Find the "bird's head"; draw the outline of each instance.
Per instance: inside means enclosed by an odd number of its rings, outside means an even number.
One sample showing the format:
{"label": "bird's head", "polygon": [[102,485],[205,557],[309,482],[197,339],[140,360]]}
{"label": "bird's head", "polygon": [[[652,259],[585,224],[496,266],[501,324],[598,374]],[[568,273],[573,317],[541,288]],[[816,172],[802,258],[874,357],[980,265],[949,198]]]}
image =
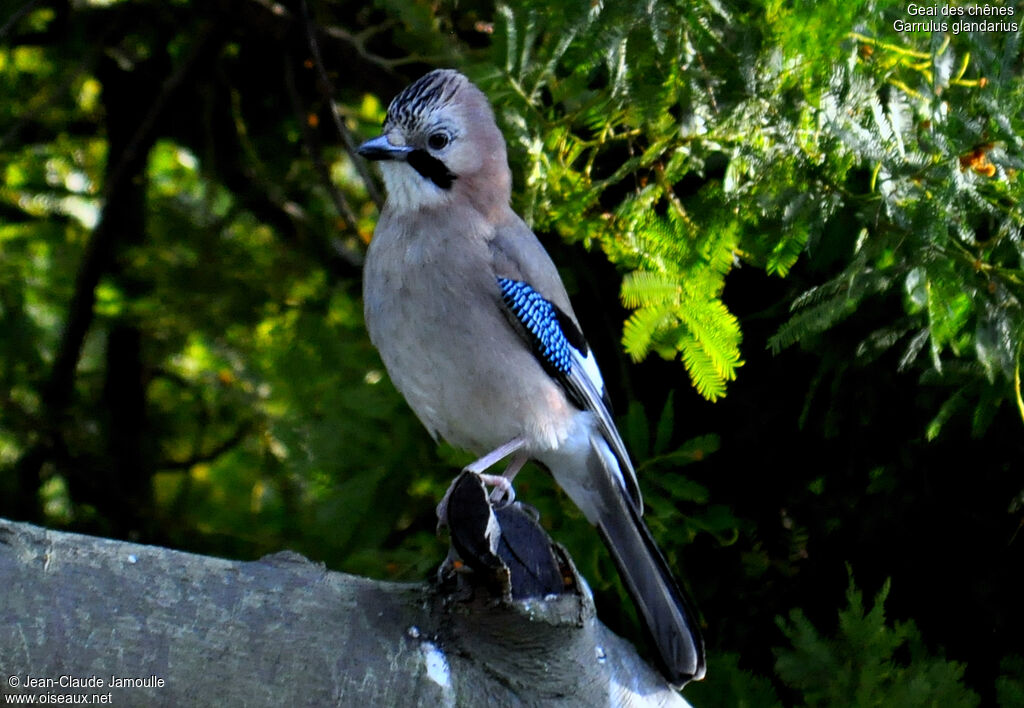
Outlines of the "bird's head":
{"label": "bird's head", "polygon": [[381,135],[362,144],[358,153],[368,159],[380,161],[391,207],[400,210],[443,206],[458,198],[464,198],[486,215],[508,206],[510,195],[510,179],[505,144],[486,96],[462,74],[453,70],[435,70],[418,79],[395,97],[389,106]]}

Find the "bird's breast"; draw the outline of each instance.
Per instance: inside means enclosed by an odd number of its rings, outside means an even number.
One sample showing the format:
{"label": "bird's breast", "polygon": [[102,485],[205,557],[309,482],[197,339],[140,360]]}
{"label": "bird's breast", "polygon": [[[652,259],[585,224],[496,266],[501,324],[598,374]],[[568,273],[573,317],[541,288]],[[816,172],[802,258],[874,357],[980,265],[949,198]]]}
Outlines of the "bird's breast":
{"label": "bird's breast", "polygon": [[520,435],[538,450],[556,446],[563,440],[575,410],[568,402],[560,386],[550,379],[504,314],[483,228],[467,220],[416,227],[383,219],[367,254],[364,276],[364,304],[367,327],[392,380],[426,427],[455,445],[482,454]]}

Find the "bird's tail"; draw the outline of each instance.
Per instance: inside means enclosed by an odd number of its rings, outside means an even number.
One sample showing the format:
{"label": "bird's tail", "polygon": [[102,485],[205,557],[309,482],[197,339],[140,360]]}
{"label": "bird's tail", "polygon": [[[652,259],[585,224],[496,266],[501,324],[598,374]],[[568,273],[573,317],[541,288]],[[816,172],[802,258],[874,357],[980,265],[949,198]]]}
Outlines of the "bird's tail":
{"label": "bird's tail", "polygon": [[592,452],[587,459],[592,507],[584,510],[598,528],[659,652],[663,671],[670,683],[680,687],[689,681],[703,679],[706,670],[703,638],[690,604],[677,584],[650,532],[643,521],[637,504],[629,499],[617,481],[617,462],[602,438],[596,437],[592,441]]}

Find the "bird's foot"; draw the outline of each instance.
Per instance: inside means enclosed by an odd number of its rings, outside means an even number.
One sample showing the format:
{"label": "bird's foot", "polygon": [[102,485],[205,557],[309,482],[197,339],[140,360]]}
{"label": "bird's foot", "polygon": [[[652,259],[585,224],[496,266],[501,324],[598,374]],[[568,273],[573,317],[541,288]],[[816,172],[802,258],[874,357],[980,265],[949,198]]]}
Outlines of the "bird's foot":
{"label": "bird's foot", "polygon": [[[512,503],[515,499],[515,492],[511,480],[501,475],[492,475],[473,472],[483,484],[494,487],[489,497],[489,503],[496,508],[502,508]],[[448,526],[448,512],[449,500],[453,491],[461,476],[451,483],[436,508],[436,512],[438,519],[438,530]],[[473,470],[462,470],[464,472]]]}
{"label": "bird's foot", "polygon": [[479,474],[481,481],[485,484],[494,487],[488,499],[492,505],[499,508],[509,505],[515,500],[515,491],[511,479],[502,475]]}

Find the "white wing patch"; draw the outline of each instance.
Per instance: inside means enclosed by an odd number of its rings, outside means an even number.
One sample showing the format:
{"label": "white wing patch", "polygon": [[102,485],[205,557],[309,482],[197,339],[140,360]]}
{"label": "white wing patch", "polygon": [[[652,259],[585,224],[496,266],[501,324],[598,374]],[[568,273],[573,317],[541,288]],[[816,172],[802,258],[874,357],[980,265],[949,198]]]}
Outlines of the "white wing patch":
{"label": "white wing patch", "polygon": [[571,346],[573,365],[568,378],[569,384],[583,401],[585,409],[591,411],[596,419],[602,436],[619,463],[610,467],[617,471],[617,480],[627,495],[636,505],[638,513],[643,513],[642,500],[635,472],[624,443],[604,402],[605,394],[603,381],[592,351],[584,358],[580,351]]}
{"label": "white wing patch", "polygon": [[592,349],[582,361],[581,367],[585,375],[592,383],[596,390],[602,398],[605,396],[605,387],[602,376]]}

